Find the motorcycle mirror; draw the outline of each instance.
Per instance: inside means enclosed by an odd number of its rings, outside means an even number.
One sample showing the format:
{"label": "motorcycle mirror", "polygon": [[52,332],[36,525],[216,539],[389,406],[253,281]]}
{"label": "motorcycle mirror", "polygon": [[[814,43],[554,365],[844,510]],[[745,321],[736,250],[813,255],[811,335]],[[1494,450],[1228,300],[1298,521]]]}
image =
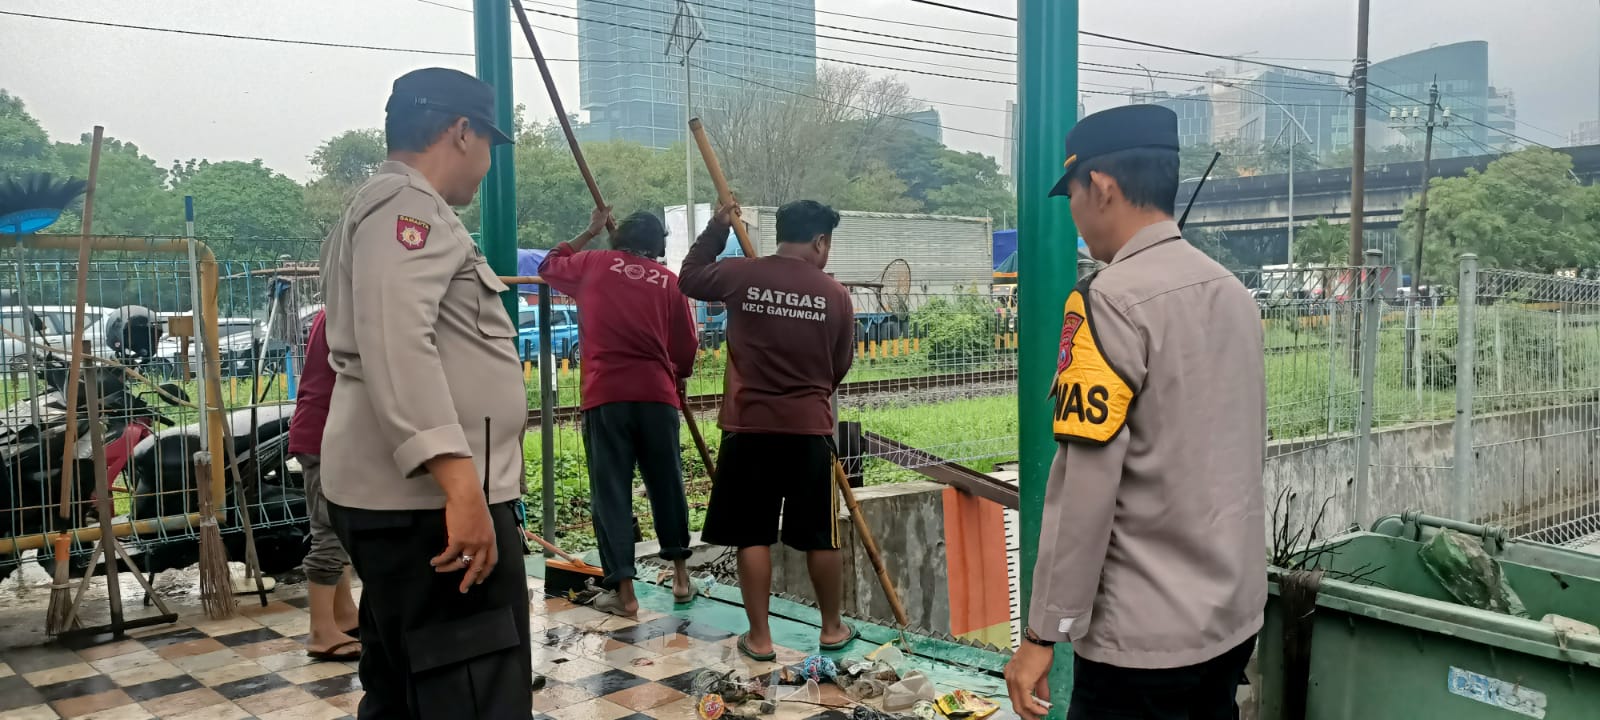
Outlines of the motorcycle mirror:
{"label": "motorcycle mirror", "polygon": [[167,383],[159,386],[161,390],[171,396],[179,398],[184,402],[191,402],[190,398],[182,386],[174,383]]}

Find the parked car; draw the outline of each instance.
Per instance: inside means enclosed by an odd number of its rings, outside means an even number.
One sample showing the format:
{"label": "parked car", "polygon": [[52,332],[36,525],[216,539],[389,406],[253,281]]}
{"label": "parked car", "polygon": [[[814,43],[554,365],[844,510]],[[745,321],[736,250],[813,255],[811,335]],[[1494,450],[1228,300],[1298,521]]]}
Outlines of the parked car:
{"label": "parked car", "polygon": [[[33,342],[64,350],[71,343],[75,307],[48,305],[32,307],[32,315],[35,319],[35,327],[31,335]],[[103,337],[104,319],[117,313],[115,309],[96,306],[85,306],[84,339],[91,341],[94,352],[99,353],[106,349]],[[23,342],[9,334],[0,334],[0,357],[8,371],[19,372],[24,368],[28,349]],[[20,306],[0,306],[0,325],[9,333],[19,336],[26,336],[28,310]]]}
{"label": "parked car", "polygon": [[[550,323],[553,356],[557,359],[566,359],[576,364],[579,359],[578,308],[574,305],[557,305],[552,307]],[[520,358],[526,362],[538,363],[540,354],[539,309],[537,305],[531,305],[519,299],[518,310],[518,349]]]}

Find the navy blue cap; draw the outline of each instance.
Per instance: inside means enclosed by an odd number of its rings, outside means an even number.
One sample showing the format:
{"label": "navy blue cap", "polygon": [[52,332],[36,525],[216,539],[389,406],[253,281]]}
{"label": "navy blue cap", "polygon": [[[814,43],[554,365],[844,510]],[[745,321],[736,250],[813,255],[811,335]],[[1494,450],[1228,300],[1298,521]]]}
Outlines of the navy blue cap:
{"label": "navy blue cap", "polygon": [[1176,114],[1169,108],[1156,105],[1130,105],[1117,107],[1091,114],[1078,121],[1066,137],[1065,148],[1064,175],[1051,191],[1050,196],[1068,195],[1068,184],[1076,168],[1088,159],[1114,152],[1137,148],[1159,148],[1179,151],[1179,143]]}
{"label": "navy blue cap", "polygon": [[415,70],[396,79],[385,110],[391,113],[404,109],[429,110],[468,117],[478,129],[487,131],[493,145],[512,143],[513,139],[495,124],[495,100],[493,88],[477,78],[456,70],[438,67]]}

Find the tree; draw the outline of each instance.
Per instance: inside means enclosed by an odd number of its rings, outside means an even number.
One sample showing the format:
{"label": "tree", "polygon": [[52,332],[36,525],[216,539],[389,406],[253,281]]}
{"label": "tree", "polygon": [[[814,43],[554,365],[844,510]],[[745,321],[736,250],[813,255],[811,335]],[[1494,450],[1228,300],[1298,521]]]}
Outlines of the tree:
{"label": "tree", "polygon": [[[1482,266],[1545,273],[1563,269],[1592,268],[1600,262],[1600,188],[1581,185],[1571,177],[1572,157],[1554,150],[1532,148],[1503,156],[1489,164],[1482,173],[1470,168],[1464,176],[1434,179],[1430,188],[1427,236],[1424,240],[1424,277],[1429,283],[1446,284],[1454,282],[1456,257],[1462,253],[1476,253]],[[1417,210],[1415,199],[1407,205],[1400,228],[1409,260],[1414,256]]]}
{"label": "tree", "polygon": [[971,217],[1016,218],[1016,196],[994,159],[988,156],[973,152],[961,153],[941,147],[936,163],[940,185],[928,191],[926,197],[926,211],[935,214]]}
{"label": "tree", "polygon": [[263,239],[306,238],[311,231],[300,186],[291,179],[268,168],[259,159],[251,162],[231,161],[199,163],[175,189],[179,195],[191,195],[195,197],[197,234],[214,240],[212,247],[219,257],[230,259],[273,259],[282,247],[258,242]]}
{"label": "tree", "polygon": [[1225,246],[1226,234],[1220,231],[1205,229],[1192,229],[1184,231],[1184,239],[1197,249],[1226,268],[1236,269],[1242,266],[1233,253]]}
{"label": "tree", "polygon": [[[1422,148],[1404,144],[1396,144],[1381,148],[1368,148],[1365,160],[1366,166],[1370,168],[1392,163],[1417,162],[1422,160]],[[1353,166],[1353,147],[1344,147],[1328,154],[1324,159],[1323,166],[1331,168],[1348,168]]]}
{"label": "tree", "polygon": [[[184,224],[182,196],[169,189],[167,172],[132,143],[106,136],[103,141],[95,195],[93,229],[96,234],[115,235],[174,235],[180,233]],[[57,143],[54,149],[69,173],[77,177],[87,177],[92,145],[92,135],[84,134],[76,144]],[[51,231],[67,233],[78,232],[81,216],[68,215]]]}
{"label": "tree", "polygon": [[26,109],[23,100],[0,89],[0,177],[8,177],[37,172],[62,173],[64,168],[42,126]]}
{"label": "tree", "polygon": [[1296,265],[1348,265],[1351,229],[1347,226],[1330,224],[1325,218],[1318,218],[1310,224],[1296,229],[1294,240],[1293,257]]}
{"label": "tree", "polygon": [[323,142],[309,158],[317,171],[319,179],[326,178],[341,186],[357,186],[365,181],[387,157],[384,131],[374,128],[345,131]]}
{"label": "tree", "polygon": [[725,171],[746,205],[774,205],[804,197],[831,203],[844,194],[851,179],[867,171],[874,147],[906,125],[900,118],[918,109],[906,86],[887,78],[874,78],[858,68],[844,69],[822,66],[813,85],[797,94],[787,94],[754,85],[730,96],[725,108],[707,114],[708,125]]}
{"label": "tree", "polygon": [[383,131],[378,129],[348,130],[323,142],[309,158],[317,172],[317,176],[304,187],[303,199],[312,232],[317,236],[326,236],[338,222],[353,194],[388,156]]}

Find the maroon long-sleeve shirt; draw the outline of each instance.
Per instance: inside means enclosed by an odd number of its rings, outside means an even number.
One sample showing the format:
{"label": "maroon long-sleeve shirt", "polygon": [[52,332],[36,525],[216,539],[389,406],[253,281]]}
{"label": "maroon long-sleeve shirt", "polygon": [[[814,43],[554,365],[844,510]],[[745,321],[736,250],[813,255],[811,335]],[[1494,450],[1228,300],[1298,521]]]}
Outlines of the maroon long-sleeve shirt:
{"label": "maroon long-sleeve shirt", "polygon": [[582,410],[614,402],[659,402],[678,406],[677,379],[691,376],[698,347],[698,335],[691,309],[679,289],[679,278],[662,264],[625,252],[607,249],[577,252],[566,242],[549,252],[540,267],[540,276],[556,290],[577,300],[582,316],[579,326]]}
{"label": "maroon long-sleeve shirt", "polygon": [[297,387],[295,412],[291,418],[288,449],[291,454],[320,455],[322,438],[336,376],[330,366],[323,312],[319,312],[311,325],[306,348],[306,354]]}
{"label": "maroon long-sleeve shirt", "polygon": [[713,221],[693,245],[682,264],[682,292],[699,300],[724,302],[727,309],[728,359],[725,396],[718,422],[724,431],[773,434],[832,435],[835,423],[830,397],[850,368],[854,357],[854,319],[849,293],[843,286],[809,261],[779,256],[715,259],[725,246],[729,227]]}

